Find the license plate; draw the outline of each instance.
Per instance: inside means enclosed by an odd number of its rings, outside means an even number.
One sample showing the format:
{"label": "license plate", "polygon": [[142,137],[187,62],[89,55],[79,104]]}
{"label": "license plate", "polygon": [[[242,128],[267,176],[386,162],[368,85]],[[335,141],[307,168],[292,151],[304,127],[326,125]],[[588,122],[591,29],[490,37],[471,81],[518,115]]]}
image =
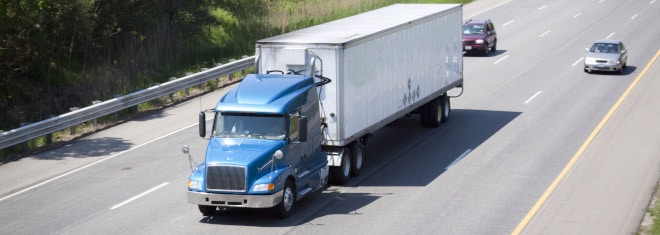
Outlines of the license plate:
{"label": "license plate", "polygon": [[473,48],[470,46],[465,46],[465,50],[470,50]]}

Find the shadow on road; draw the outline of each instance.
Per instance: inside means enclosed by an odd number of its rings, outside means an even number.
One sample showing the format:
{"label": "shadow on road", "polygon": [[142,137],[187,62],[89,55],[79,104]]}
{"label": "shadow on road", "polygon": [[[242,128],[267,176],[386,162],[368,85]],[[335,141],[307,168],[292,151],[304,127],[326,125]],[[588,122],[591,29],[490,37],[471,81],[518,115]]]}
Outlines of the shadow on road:
{"label": "shadow on road", "polygon": [[62,147],[57,148],[33,156],[33,158],[45,160],[60,160],[67,157],[74,158],[85,158],[106,156],[110,154],[115,153],[129,149],[133,145],[125,140],[120,138],[110,137],[103,137],[105,138],[87,139],[82,139],[76,140]]}
{"label": "shadow on road", "polygon": [[300,225],[323,226],[323,224],[309,224],[317,218],[324,217],[328,215],[360,215],[360,209],[387,195],[371,193],[363,193],[343,192],[346,187],[378,186],[383,187],[424,187],[443,174],[457,158],[468,150],[476,148],[521,114],[516,112],[483,110],[453,109],[449,121],[438,128],[421,128],[418,116],[414,115],[400,119],[374,133],[367,147],[367,166],[359,177],[353,178],[348,184],[341,187],[329,187],[322,192],[317,192],[313,196],[297,202],[294,214],[289,218],[283,220],[278,218],[268,209],[230,209],[219,211],[214,216],[201,218],[199,223],[247,226],[270,227],[287,227]]}

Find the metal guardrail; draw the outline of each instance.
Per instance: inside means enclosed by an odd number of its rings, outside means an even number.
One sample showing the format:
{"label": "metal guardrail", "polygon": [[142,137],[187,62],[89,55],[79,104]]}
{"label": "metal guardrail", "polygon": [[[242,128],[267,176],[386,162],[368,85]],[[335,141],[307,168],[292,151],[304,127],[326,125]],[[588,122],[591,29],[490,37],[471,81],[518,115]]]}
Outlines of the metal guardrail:
{"label": "metal guardrail", "polygon": [[71,127],[82,123],[90,121],[137,105],[146,102],[198,85],[202,84],[211,80],[253,67],[255,58],[256,57],[252,56],[238,60],[219,66],[194,74],[160,84],[129,94],[99,103],[48,119],[8,131],[4,132],[0,134],[0,150],[15,145]]}

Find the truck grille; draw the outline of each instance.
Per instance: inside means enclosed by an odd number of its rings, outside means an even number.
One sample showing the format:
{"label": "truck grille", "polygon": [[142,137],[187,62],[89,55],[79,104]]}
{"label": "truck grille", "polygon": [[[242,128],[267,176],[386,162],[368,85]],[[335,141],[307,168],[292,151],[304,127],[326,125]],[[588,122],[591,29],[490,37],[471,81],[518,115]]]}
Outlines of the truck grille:
{"label": "truck grille", "polygon": [[246,192],[246,168],[243,166],[221,165],[208,165],[207,168],[206,186],[207,190],[215,191],[236,192]]}

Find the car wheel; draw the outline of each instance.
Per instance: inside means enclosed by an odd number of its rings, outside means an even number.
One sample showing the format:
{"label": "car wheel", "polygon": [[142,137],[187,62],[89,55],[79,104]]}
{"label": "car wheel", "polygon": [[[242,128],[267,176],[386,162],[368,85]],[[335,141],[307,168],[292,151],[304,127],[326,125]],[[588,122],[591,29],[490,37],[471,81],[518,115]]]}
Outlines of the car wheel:
{"label": "car wheel", "polygon": [[488,45],[485,45],[485,50],[483,51],[483,55],[486,56],[488,56],[490,52],[490,47],[489,49]]}
{"label": "car wheel", "polygon": [[497,48],[497,42],[495,41],[491,49],[491,52],[495,53],[497,51],[496,46]]}

